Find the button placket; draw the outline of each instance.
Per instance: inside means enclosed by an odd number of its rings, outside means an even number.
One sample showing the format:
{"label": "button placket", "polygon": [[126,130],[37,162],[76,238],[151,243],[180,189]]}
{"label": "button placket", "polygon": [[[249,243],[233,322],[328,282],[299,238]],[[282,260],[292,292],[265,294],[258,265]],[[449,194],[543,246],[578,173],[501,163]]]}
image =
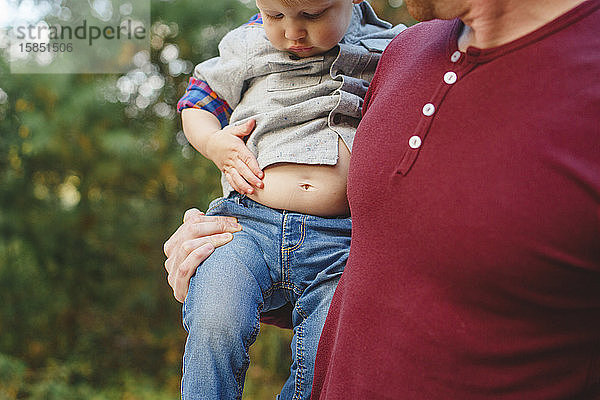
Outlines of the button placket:
{"label": "button placket", "polygon": [[458,80],[458,75],[464,76],[469,72],[476,67],[476,64],[467,65],[463,63],[458,64],[464,54],[457,50],[450,57],[450,61],[453,65],[448,65],[449,68],[439,77],[440,81],[433,94],[421,110],[422,116],[416,128],[407,142],[407,147],[403,156],[398,166],[397,172],[403,175],[407,174],[414,164],[422,148],[427,135],[434,120],[436,112],[437,114],[444,99],[451,88]]}
{"label": "button placket", "polygon": [[429,102],[425,103],[421,111],[422,116],[419,123],[407,142],[407,148],[398,166],[398,172],[403,175],[406,175],[415,162],[423,146],[423,144],[440,106],[444,98],[450,89],[458,80],[458,75],[457,70],[462,69],[456,64],[462,56],[461,51],[456,51],[451,55],[450,60],[453,63],[452,70],[446,70],[440,78],[439,84],[435,90]]}

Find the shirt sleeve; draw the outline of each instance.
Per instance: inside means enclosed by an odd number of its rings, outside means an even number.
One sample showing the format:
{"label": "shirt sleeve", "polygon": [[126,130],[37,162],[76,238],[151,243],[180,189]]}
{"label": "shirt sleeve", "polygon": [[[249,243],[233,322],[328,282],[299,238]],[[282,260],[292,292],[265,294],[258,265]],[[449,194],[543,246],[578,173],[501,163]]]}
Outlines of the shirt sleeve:
{"label": "shirt sleeve", "polygon": [[190,108],[196,108],[211,112],[211,113],[217,117],[221,124],[222,128],[228,125],[232,110],[225,100],[221,99],[210,87],[207,82],[191,77],[185,93],[179,101],[177,105],[177,109],[180,113],[183,109]]}
{"label": "shirt sleeve", "polygon": [[180,112],[186,108],[199,108],[210,112],[218,118],[221,123],[222,127],[228,125],[232,111],[239,103],[247,81],[250,77],[248,69],[247,56],[248,49],[249,25],[246,24],[229,32],[221,41],[219,45],[219,56],[212,58],[201,63],[196,66],[185,93],[179,101],[177,107]]}

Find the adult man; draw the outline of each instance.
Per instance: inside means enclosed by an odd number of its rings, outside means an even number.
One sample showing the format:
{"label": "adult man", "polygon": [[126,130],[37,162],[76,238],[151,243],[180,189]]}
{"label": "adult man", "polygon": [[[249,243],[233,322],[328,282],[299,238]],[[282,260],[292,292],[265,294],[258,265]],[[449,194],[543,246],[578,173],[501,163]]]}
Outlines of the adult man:
{"label": "adult man", "polygon": [[353,222],[352,246],[348,263],[336,292],[320,342],[312,398],[327,399],[600,399],[600,80],[600,0],[504,0],[407,0],[410,12],[420,20],[442,19],[416,25],[403,33],[387,48],[365,101],[364,116],[354,143],[348,190]]}

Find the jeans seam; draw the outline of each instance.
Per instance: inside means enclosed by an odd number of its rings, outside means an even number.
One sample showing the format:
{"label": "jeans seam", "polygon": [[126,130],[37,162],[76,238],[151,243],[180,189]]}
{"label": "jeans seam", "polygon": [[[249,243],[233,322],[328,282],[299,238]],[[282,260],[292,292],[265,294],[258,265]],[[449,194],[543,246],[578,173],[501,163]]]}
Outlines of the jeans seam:
{"label": "jeans seam", "polygon": [[304,310],[303,311],[301,304],[300,306],[300,301],[299,301],[295,303],[296,312],[302,317],[303,321],[308,318],[308,316]]}
{"label": "jeans seam", "polygon": [[222,198],[222,199],[206,210],[206,214],[207,214],[213,210],[218,207],[222,204],[228,200],[228,198]]}
{"label": "jeans seam", "polygon": [[287,265],[286,250],[284,246],[285,241],[286,237],[286,226],[288,214],[284,213],[282,224],[282,231],[281,254],[282,276],[282,281],[289,281]]}
{"label": "jeans seam", "polygon": [[271,295],[275,290],[282,289],[292,290],[298,296],[302,294],[302,290],[292,283],[290,282],[275,282],[269,289],[264,292],[263,293],[263,297],[267,297]]}
{"label": "jeans seam", "polygon": [[297,325],[296,340],[296,359],[298,366],[297,365],[296,375],[294,378],[294,394],[292,400],[298,400],[302,398],[302,394],[304,377],[304,370],[305,370],[303,345],[304,339],[304,333],[303,322],[305,321],[304,314],[301,310],[300,306],[297,303],[296,308],[299,314],[303,316],[303,321]]}
{"label": "jeans seam", "polygon": [[245,372],[250,364],[249,349],[251,345],[256,339],[259,333],[260,329],[260,316],[264,303],[262,303],[257,307],[257,311],[254,328],[252,332],[248,338],[244,340],[245,357],[244,362],[241,368],[233,373],[237,384],[237,390],[236,399],[242,399],[244,380],[245,376]]}

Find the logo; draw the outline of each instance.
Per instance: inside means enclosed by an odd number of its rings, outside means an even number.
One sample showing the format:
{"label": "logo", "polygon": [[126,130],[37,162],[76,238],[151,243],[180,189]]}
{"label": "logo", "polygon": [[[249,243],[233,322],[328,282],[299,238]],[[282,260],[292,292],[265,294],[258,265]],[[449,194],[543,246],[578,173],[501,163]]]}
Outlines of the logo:
{"label": "logo", "polygon": [[11,73],[122,73],[130,70],[134,55],[140,52],[150,52],[150,0],[131,0],[126,2],[115,0],[67,0],[46,8],[46,12],[38,16],[37,20],[25,20],[19,15],[33,15],[26,8],[40,8],[29,1],[21,1],[7,11],[14,13],[8,33],[10,43],[8,51]]}

